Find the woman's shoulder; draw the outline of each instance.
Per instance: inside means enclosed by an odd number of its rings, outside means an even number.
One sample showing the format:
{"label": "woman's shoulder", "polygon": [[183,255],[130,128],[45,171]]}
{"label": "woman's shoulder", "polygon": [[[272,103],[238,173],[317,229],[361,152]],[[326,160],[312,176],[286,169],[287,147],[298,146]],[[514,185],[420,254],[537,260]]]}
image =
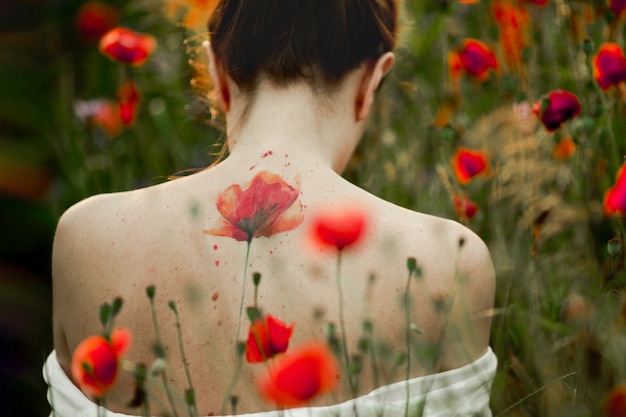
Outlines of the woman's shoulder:
{"label": "woman's shoulder", "polygon": [[171,188],[166,182],[161,184],[133,190],[98,194],[86,198],[77,202],[71,206],[63,213],[59,219],[57,227],[57,233],[62,232],[67,227],[73,228],[77,227],[84,230],[92,226],[101,231],[106,230],[109,222],[115,223],[124,221],[126,216],[132,216],[138,214],[142,209],[144,204],[151,199],[164,199],[167,193],[166,188]]}

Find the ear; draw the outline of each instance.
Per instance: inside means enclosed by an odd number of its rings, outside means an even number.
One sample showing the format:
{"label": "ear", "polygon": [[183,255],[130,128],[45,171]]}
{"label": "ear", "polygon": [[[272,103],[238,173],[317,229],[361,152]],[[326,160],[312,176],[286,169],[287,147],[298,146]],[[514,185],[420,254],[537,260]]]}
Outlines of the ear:
{"label": "ear", "polygon": [[228,82],[228,76],[215,56],[213,49],[208,41],[204,41],[202,45],[208,57],[208,69],[209,75],[212,81],[218,107],[224,112],[228,112],[230,108],[230,94]]}
{"label": "ear", "polygon": [[395,55],[391,52],[387,52],[379,57],[371,69],[367,70],[364,76],[358,93],[356,113],[356,120],[359,121],[366,119],[370,114],[374,101],[375,93],[384,77],[392,67],[395,60]]}

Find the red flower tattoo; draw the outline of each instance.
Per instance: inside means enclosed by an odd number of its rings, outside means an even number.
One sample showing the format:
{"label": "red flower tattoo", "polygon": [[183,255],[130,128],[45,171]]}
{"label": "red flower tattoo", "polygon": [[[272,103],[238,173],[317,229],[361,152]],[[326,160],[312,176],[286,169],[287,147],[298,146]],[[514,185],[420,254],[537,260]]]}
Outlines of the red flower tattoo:
{"label": "red flower tattoo", "polygon": [[205,234],[231,237],[239,241],[251,242],[253,238],[261,236],[269,237],[274,234],[291,230],[301,224],[303,220],[302,207],[298,200],[299,190],[286,183],[278,175],[265,171],[260,171],[253,179],[246,189],[242,189],[238,184],[232,185],[219,194],[217,204],[218,210],[222,216],[222,226],[216,229],[204,230]]}

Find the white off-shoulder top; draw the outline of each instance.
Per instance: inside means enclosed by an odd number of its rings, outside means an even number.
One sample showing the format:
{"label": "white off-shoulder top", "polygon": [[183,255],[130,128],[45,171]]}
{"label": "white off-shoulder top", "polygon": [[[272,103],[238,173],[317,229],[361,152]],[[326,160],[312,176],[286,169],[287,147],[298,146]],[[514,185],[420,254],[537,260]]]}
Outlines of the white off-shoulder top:
{"label": "white off-shoulder top", "polygon": [[[482,357],[460,368],[408,380],[409,394],[409,416],[416,416],[422,409],[422,417],[450,417],[457,416],[488,417],[492,416],[489,406],[490,394],[497,367],[497,358],[490,348]],[[355,401],[359,417],[404,417],[407,397],[407,381],[403,381],[378,388],[366,395],[333,406],[301,408],[239,415],[243,417],[352,417],[354,413]],[[43,367],[43,374],[48,386],[48,400],[52,407],[51,417],[93,417],[97,416],[116,417],[136,417],[129,415],[105,410],[98,415],[97,405],[86,396],[75,386],[62,369],[56,357],[56,352],[52,350]]]}

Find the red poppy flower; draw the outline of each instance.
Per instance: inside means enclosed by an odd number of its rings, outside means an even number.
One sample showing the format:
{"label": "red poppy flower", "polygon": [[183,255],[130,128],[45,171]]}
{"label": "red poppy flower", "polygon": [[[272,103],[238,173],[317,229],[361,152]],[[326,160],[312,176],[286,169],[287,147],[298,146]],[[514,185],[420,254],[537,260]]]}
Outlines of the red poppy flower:
{"label": "red poppy flower", "polygon": [[626,417],[626,383],[622,383],[613,388],[606,396],[602,401],[601,408],[604,414],[608,417]]}
{"label": "red poppy flower", "polygon": [[120,134],[123,128],[122,122],[120,118],[119,111],[117,104],[111,100],[105,99],[93,99],[95,100],[77,101],[74,105],[74,111],[78,118],[85,122],[102,128],[108,137],[112,138]]}
{"label": "red poppy flower", "polygon": [[89,395],[98,398],[102,398],[114,385],[118,374],[119,366],[119,361],[130,345],[131,337],[130,332],[124,329],[118,329],[113,331],[109,340],[102,336],[92,336],[82,341],[75,350],[72,358],[71,371],[74,379],[82,390]]}
{"label": "red poppy flower", "polygon": [[542,119],[541,121],[549,132],[556,130],[566,121],[579,115],[581,111],[581,106],[577,97],[571,92],[564,90],[555,90],[540,98],[533,106],[533,112]]}
{"label": "red poppy flower", "polygon": [[154,37],[150,35],[140,33],[124,27],[116,27],[108,32],[101,38],[99,46],[102,53],[113,60],[129,64],[135,66],[143,65],[150,56],[156,46],[156,41]]}
{"label": "red poppy flower", "polygon": [[301,224],[303,220],[302,208],[298,200],[299,190],[289,185],[277,175],[263,170],[255,176],[249,186],[244,190],[238,185],[232,185],[218,195],[217,208],[222,216],[222,225],[219,229],[205,230],[205,234],[231,237],[239,241],[251,242],[254,237],[264,236],[268,237],[274,234],[291,230]]}
{"label": "red poppy flower", "polygon": [[615,43],[607,42],[602,45],[593,59],[593,73],[595,79],[603,90],[609,89],[610,87],[626,80],[626,58],[623,51],[619,45]]}
{"label": "red poppy flower", "polygon": [[292,407],[304,404],[318,395],[331,391],[336,387],[339,376],[339,367],[333,355],[325,345],[319,342],[310,342],[281,357],[276,363],[274,367],[269,369],[257,382],[259,390],[263,397],[281,407]]}
{"label": "red poppy flower", "polygon": [[499,37],[499,43],[508,67],[512,70],[519,71],[523,64],[522,54],[527,45],[527,34],[529,22],[529,16],[525,9],[521,5],[499,0],[492,3],[492,11],[498,27]]}
{"label": "red poppy flower", "polygon": [[456,52],[461,66],[464,71],[482,81],[488,79],[490,69],[498,69],[498,63],[494,53],[492,51],[485,43],[475,39],[464,39],[461,48]]}
{"label": "red poppy flower", "polygon": [[604,212],[607,215],[617,214],[622,215],[626,214],[626,185],[625,164],[618,171],[615,184],[605,192],[603,203]]}
{"label": "red poppy flower", "polygon": [[563,161],[567,160],[575,153],[576,149],[576,144],[570,136],[566,136],[561,138],[558,143],[554,146],[553,151],[553,157],[558,160]]}
{"label": "red poppy flower", "polygon": [[470,150],[463,147],[459,147],[453,156],[451,162],[453,170],[458,181],[462,184],[468,184],[473,177],[480,175],[488,175],[490,170],[489,166],[489,162],[485,152],[478,150]]}
{"label": "red poppy flower", "polygon": [[294,324],[287,327],[283,322],[270,315],[263,319],[257,319],[251,324],[246,349],[246,358],[248,362],[253,363],[263,362],[272,357],[276,354],[285,352],[287,350],[290,338],[293,330]]}
{"label": "red poppy flower", "polygon": [[462,195],[456,194],[453,199],[454,204],[457,215],[460,219],[465,219],[469,220],[475,217],[479,210],[478,205],[471,200],[467,195]]}
{"label": "red poppy flower", "polygon": [[616,15],[621,15],[626,9],[626,0],[610,0],[609,2],[609,6],[611,10]]}
{"label": "red poppy flower", "polygon": [[328,246],[335,247],[340,251],[349,246],[358,242],[365,232],[367,221],[367,216],[363,211],[354,207],[343,207],[337,209],[327,210],[317,213],[312,222],[312,235],[315,245],[323,247]]}
{"label": "red poppy flower", "polygon": [[120,119],[124,125],[129,126],[133,125],[139,108],[140,100],[140,94],[135,82],[128,80],[118,88],[117,95],[118,104]]}
{"label": "red poppy flower", "polygon": [[83,39],[90,42],[97,41],[106,33],[116,26],[119,18],[117,9],[110,5],[95,0],[91,0],[83,4],[79,10],[76,17],[76,22],[79,33]]}
{"label": "red poppy flower", "polygon": [[481,0],[458,0],[459,3],[466,4],[472,4],[477,3]]}

